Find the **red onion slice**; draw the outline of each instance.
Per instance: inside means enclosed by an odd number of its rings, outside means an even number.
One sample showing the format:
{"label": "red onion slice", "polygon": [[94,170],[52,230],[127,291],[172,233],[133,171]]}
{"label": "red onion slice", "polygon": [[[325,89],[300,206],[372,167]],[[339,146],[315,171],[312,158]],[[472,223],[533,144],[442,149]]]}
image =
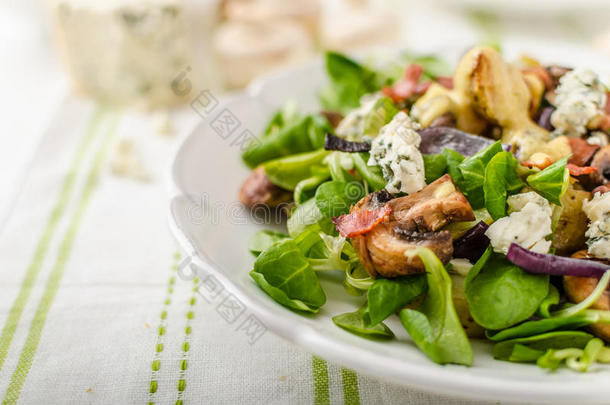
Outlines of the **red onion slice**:
{"label": "red onion slice", "polygon": [[606,271],[610,270],[610,266],[596,261],[585,260],[565,257],[547,254],[536,253],[524,248],[517,244],[512,243],[507,254],[507,259],[516,265],[531,273],[546,274],[561,276],[595,277],[600,278]]}
{"label": "red onion slice", "polygon": [[485,234],[485,233],[489,227],[484,221],[480,221],[475,226],[468,230],[465,234],[454,241],[454,247],[453,258],[463,258],[468,259],[471,263],[475,263],[483,254],[490,242],[489,238]]}

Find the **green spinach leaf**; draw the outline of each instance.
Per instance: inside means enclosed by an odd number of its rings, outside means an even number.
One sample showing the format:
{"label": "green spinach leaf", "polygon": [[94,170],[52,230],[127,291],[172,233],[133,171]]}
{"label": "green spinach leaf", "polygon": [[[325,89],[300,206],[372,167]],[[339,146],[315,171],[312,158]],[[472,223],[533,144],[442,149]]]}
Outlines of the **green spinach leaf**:
{"label": "green spinach leaf", "polygon": [[277,110],[267,124],[263,132],[263,138],[273,134],[277,132],[284,127],[289,126],[299,121],[300,117],[298,110],[298,106],[295,101],[290,101],[285,103],[281,108]]}
{"label": "green spinach leaf", "polygon": [[496,220],[507,215],[506,202],[508,196],[516,193],[523,188],[524,184],[521,180],[516,171],[518,162],[513,155],[508,152],[499,152],[490,160],[485,169],[484,190],[485,207],[495,221]]}
{"label": "green spinach leaf", "polygon": [[351,206],[357,203],[365,195],[364,188],[361,183],[357,182],[328,181],[320,185],[317,189],[315,195],[315,202],[322,215],[328,218],[338,217],[349,212]]}
{"label": "green spinach leaf", "polygon": [[254,142],[242,153],[242,159],[251,169],[265,162],[290,155],[312,151],[323,147],[326,132],[332,131],[327,121],[323,116],[315,116],[309,115],[290,125],[286,126],[273,133]]}
{"label": "green spinach leaf", "polygon": [[290,239],[286,239],[272,245],[260,254],[254,264],[254,269],[250,272],[251,276],[263,290],[279,303],[290,308],[315,313],[326,301],[326,296],[314,271],[311,267],[307,259],[294,241]]}
{"label": "green spinach leaf", "polygon": [[365,312],[369,322],[373,325],[377,324],[381,322],[391,315],[402,309],[427,291],[428,287],[425,273],[391,279],[377,278],[369,288],[367,292],[367,306]]}
{"label": "green spinach leaf", "polygon": [[539,172],[531,175],[527,177],[527,184],[550,202],[561,207],[561,198],[567,189],[570,176],[566,166],[568,158],[563,158]]}
{"label": "green spinach leaf", "polygon": [[489,248],[471,270],[465,280],[465,292],[471,314],[478,324],[488,329],[498,330],[512,326],[527,319],[533,315],[547,295],[549,288],[549,276],[528,273],[508,261],[504,255],[492,252]]}
{"label": "green spinach leaf", "polygon": [[266,175],[273,184],[288,190],[294,191],[300,182],[311,177],[316,171],[315,175],[320,175],[325,172],[329,176],[328,169],[321,167],[324,158],[328,155],[327,151],[321,149],[316,151],[292,155],[282,158],[276,159],[266,162],[263,166]]}
{"label": "green spinach leaf", "polygon": [[428,184],[439,178],[444,175],[447,171],[448,166],[447,159],[444,154],[425,154],[422,155],[424,163],[425,175],[425,179]]}
{"label": "green spinach leaf", "polygon": [[359,106],[360,98],[365,94],[374,92],[380,90],[382,86],[389,83],[389,79],[382,74],[374,71],[349,58],[344,55],[334,52],[328,52],[325,54],[326,68],[330,81],[330,85],[321,91],[320,98],[323,106],[328,109],[345,112],[351,109]]}
{"label": "green spinach leaf", "polygon": [[428,291],[426,297],[418,309],[403,309],[400,313],[401,322],[418,347],[430,358],[439,364],[454,363],[458,364],[471,365],[473,361],[473,354],[472,349],[454,308],[451,291],[452,285],[451,279],[441,262],[432,251],[426,248],[418,248],[413,252],[419,255],[425,266],[428,286]]}
{"label": "green spinach leaf", "polygon": [[[508,361],[512,358],[520,358],[524,357],[517,355],[513,357],[513,353],[516,345],[520,345],[536,351],[544,352],[549,349],[580,348],[584,348],[588,342],[594,337],[586,332],[576,331],[560,331],[556,332],[552,332],[539,335],[508,340],[495,344],[493,348],[493,355],[495,359]],[[530,357],[529,361],[536,361]]]}
{"label": "green spinach leaf", "polygon": [[275,243],[284,239],[289,238],[289,235],[281,232],[277,232],[268,230],[261,230],[256,233],[251,237],[249,245],[249,250],[253,255],[257,256],[263,251]]}
{"label": "green spinach leaf", "polygon": [[394,337],[394,333],[383,323],[378,323],[374,325],[371,325],[366,322],[363,315],[364,313],[363,309],[360,310],[335,316],[332,319],[336,325],[350,332],[360,336],[370,338],[391,339]]}
{"label": "green spinach leaf", "polygon": [[462,176],[460,171],[458,167],[460,163],[464,161],[465,157],[458,152],[450,149],[444,149],[441,154],[445,157],[447,164],[447,171],[450,175],[455,183],[457,184],[462,181]]}
{"label": "green spinach leaf", "polygon": [[392,119],[399,111],[389,97],[380,97],[375,103],[372,109],[364,118],[363,133],[362,135],[371,137],[372,138],[376,137],[383,126],[389,123]]}
{"label": "green spinach leaf", "polygon": [[356,170],[373,191],[377,191],[381,190],[385,188],[386,183],[381,173],[381,170],[379,166],[368,166],[366,162],[368,161],[368,154],[362,153],[351,153],[354,164]]}
{"label": "green spinach leaf", "polygon": [[333,236],[338,234],[331,219],[324,216],[322,214],[316,205],[315,198],[311,198],[297,207],[290,216],[287,221],[287,227],[289,235],[294,238],[300,234],[308,227],[315,224],[319,225],[323,232]]}
{"label": "green spinach leaf", "polygon": [[485,168],[492,158],[498,153],[502,152],[502,143],[498,141],[479,152],[463,160],[457,167],[460,174],[454,180],[456,184],[465,195],[470,203],[473,209],[477,209],[481,208],[485,205],[484,192]]}
{"label": "green spinach leaf", "polygon": [[512,327],[499,331],[486,331],[487,338],[493,341],[500,341],[517,338],[522,338],[536,335],[548,332],[560,330],[574,330],[593,323],[590,318],[585,315],[576,315],[566,318],[546,318],[534,321],[528,321]]}
{"label": "green spinach leaf", "polygon": [[558,304],[560,300],[560,296],[558,290],[553,284],[549,284],[549,292],[547,296],[541,303],[537,311],[538,315],[544,318],[551,318],[550,310],[551,306]]}

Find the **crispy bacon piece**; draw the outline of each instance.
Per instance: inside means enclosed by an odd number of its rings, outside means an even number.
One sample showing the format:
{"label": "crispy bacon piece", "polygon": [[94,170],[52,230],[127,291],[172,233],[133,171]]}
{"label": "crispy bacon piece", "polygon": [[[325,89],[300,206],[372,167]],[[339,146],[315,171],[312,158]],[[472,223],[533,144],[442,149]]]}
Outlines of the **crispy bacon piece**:
{"label": "crispy bacon piece", "polygon": [[593,189],[591,193],[593,195],[597,193],[605,194],[605,193],[610,191],[610,184],[603,184]]}
{"label": "crispy bacon piece", "polygon": [[332,219],[333,222],[336,228],[340,233],[342,237],[347,237],[352,238],[361,235],[370,231],[377,225],[389,217],[392,211],[389,205],[387,204],[381,208],[372,210],[364,210],[356,211]]}
{"label": "crispy bacon piece", "polygon": [[568,163],[566,166],[568,169],[571,175],[576,177],[593,173],[594,173],[598,170],[594,167],[588,166],[584,166],[584,167],[573,165],[575,164]]}
{"label": "crispy bacon piece", "polygon": [[572,151],[572,155],[567,162],[576,166],[586,166],[591,160],[599,148],[599,145],[591,145],[585,140],[578,138],[569,138],[569,143]]}
{"label": "crispy bacon piece", "polygon": [[435,81],[444,87],[448,88],[449,89],[453,89],[454,85],[453,84],[453,79],[452,77],[438,76],[440,77],[436,77]]}
{"label": "crispy bacon piece", "polygon": [[535,153],[528,160],[521,162],[521,165],[527,167],[531,168],[536,167],[542,170],[551,165],[553,161],[548,155]]}

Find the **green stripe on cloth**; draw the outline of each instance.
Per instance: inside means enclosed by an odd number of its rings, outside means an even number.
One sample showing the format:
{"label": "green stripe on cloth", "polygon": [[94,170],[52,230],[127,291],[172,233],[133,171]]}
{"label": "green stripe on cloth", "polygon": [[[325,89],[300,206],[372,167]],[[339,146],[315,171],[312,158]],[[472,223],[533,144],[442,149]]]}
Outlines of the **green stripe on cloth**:
{"label": "green stripe on cloth", "polygon": [[359,389],[358,384],[358,378],[357,374],[353,371],[346,368],[341,368],[342,379],[344,404],[349,405],[360,405]]}
{"label": "green stripe on cloth", "polygon": [[312,356],[312,367],[314,391],[314,405],[330,405],[328,368],[327,362],[323,359],[316,356]]}
{"label": "green stripe on cloth", "polygon": [[187,386],[186,378],[188,366],[188,359],[190,344],[192,329],[191,323],[195,315],[196,295],[198,291],[199,282],[199,278],[194,278],[192,292],[189,302],[189,306],[186,315],[185,332],[182,347],[181,345],[182,357],[180,364],[179,377],[177,389],[178,389],[176,405],[182,405],[184,394]]}
{"label": "green stripe on cloth", "polygon": [[76,211],[72,220],[59,248],[57,261],[52,269],[39,305],[36,311],[15,371],[12,376],[3,404],[8,405],[16,404],[28,374],[31,368],[41,337],[46,320],[57,292],[74,244],[79,228],[82,219],[98,183],[101,168],[110,147],[111,141],[114,137],[118,123],[118,116],[114,115],[102,142],[101,148],[94,157],[93,165],[88,173],[81,197],[77,204]]}
{"label": "green stripe on cloth", "polygon": [[11,308],[0,337],[0,371],[5,361],[21,316],[31,294],[32,288],[38,276],[51,241],[60,221],[63,216],[71,196],[79,170],[90,144],[95,137],[103,114],[103,108],[97,107],[89,120],[82,140],[76,151],[69,169],[64,178],[57,202],[51,212],[44,230],[35,249],[34,254],[27,269],[18,294]]}
{"label": "green stripe on cloth", "polygon": [[164,349],[164,345],[165,331],[167,327],[167,317],[168,311],[174,291],[175,283],[181,257],[180,252],[175,252],[173,256],[173,262],[171,268],[171,274],[167,283],[166,294],[160,315],[159,324],[157,329],[156,342],[155,342],[153,359],[151,365],[151,378],[148,386],[149,396],[149,405],[154,405],[158,388],[158,375],[161,368],[161,355]]}

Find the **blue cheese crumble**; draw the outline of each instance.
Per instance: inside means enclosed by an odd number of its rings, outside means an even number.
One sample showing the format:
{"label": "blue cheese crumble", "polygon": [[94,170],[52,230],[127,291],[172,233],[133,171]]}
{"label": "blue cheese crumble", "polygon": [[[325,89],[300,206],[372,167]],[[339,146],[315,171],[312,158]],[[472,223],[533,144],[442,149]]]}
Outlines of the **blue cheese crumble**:
{"label": "blue cheese crumble", "polygon": [[506,254],[511,244],[516,243],[525,248],[538,253],[548,253],[552,242],[546,239],[552,232],[552,208],[548,201],[535,192],[528,192],[511,196],[507,199],[510,215],[499,219],[493,223],[485,233],[490,240],[495,252]]}
{"label": "blue cheese crumble", "polygon": [[418,148],[422,140],[416,130],[419,126],[409,118],[405,112],[399,112],[393,118],[391,122],[381,128],[379,135],[373,140],[368,165],[380,165],[383,176],[387,183],[386,190],[391,193],[397,193],[401,192],[409,194],[417,192],[426,186],[423,158]]}
{"label": "blue cheese crumble", "polygon": [[336,128],[336,134],[349,140],[356,141],[360,141],[362,139],[366,117],[371,113],[374,108],[376,103],[382,96],[380,93],[364,94],[360,100],[360,107],[357,108],[349,112]]}
{"label": "blue cheese crumble", "polygon": [[556,109],[552,114],[550,121],[555,128],[553,135],[557,136],[564,135],[571,137],[579,137],[587,133],[587,125],[596,118],[604,114],[603,109],[606,102],[606,91],[597,74],[588,69],[575,69],[561,77],[559,85],[556,90],[556,96],[554,102]]}
{"label": "blue cheese crumble", "polygon": [[610,193],[596,193],[592,200],[583,201],[583,210],[591,222],[585,235],[588,239],[587,244],[589,254],[596,257],[601,258],[610,259]]}

